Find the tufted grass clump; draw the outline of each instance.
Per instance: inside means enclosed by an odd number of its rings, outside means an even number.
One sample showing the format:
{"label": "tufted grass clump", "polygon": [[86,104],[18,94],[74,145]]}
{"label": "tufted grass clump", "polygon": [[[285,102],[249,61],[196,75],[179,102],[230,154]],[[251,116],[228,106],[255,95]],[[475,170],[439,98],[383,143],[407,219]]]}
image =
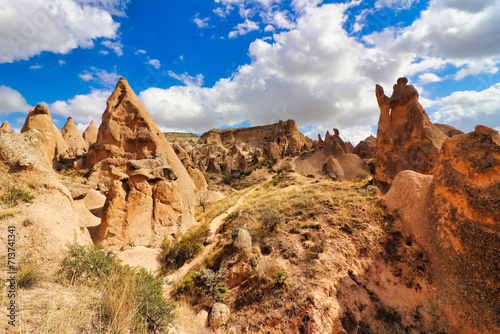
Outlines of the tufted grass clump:
{"label": "tufted grass clump", "polygon": [[28,203],[33,203],[33,201],[36,197],[22,190],[13,187],[5,191],[4,189],[3,194],[0,195],[0,203],[6,206],[7,207],[14,207],[22,201]]}

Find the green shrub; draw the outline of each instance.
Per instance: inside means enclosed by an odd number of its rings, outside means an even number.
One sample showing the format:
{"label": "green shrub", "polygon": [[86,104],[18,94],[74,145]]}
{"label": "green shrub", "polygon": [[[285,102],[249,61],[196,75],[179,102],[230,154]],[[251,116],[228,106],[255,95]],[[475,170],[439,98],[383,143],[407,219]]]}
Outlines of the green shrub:
{"label": "green shrub", "polygon": [[280,287],[287,283],[286,282],[286,281],[289,276],[286,272],[278,270],[279,271],[274,272],[271,277],[273,279],[277,286],[281,286]]}
{"label": "green shrub", "polygon": [[210,269],[206,269],[197,274],[196,283],[199,288],[203,294],[214,300],[219,301],[224,301],[224,294],[229,290],[226,284],[227,280],[227,277],[224,273],[224,269],[219,269],[218,271],[214,271]]}
{"label": "green shrub", "polygon": [[108,332],[137,332],[158,333],[167,330],[167,326],[173,322],[175,305],[174,303],[166,301],[163,296],[163,281],[153,276],[144,269],[136,270],[132,269],[128,266],[124,266],[117,260],[108,257],[101,251],[93,246],[83,246],[74,244],[70,246],[67,256],[63,259],[62,272],[63,276],[75,283],[89,283],[94,285],[102,291],[103,297],[101,303],[102,312],[104,317],[104,322],[108,327]]}
{"label": "green shrub", "polygon": [[183,266],[186,261],[193,258],[203,250],[202,241],[202,237],[190,236],[183,236],[180,241],[173,246],[170,246],[170,243],[163,243],[162,261],[164,266],[167,270],[175,270]]}
{"label": "green shrub", "polygon": [[266,231],[277,232],[280,224],[284,222],[285,218],[285,216],[278,210],[272,207],[264,207],[263,209],[259,210],[259,218],[262,222],[262,225]]}
{"label": "green shrub", "polygon": [[289,171],[293,171],[292,166],[288,163],[283,164],[281,167],[280,166],[277,170],[278,175],[279,174],[284,173]]}
{"label": "green shrub", "polygon": [[12,187],[12,188],[2,195],[0,197],[0,202],[9,207],[11,207],[15,206],[21,201],[28,203],[32,203],[35,198],[35,196],[14,187]]}

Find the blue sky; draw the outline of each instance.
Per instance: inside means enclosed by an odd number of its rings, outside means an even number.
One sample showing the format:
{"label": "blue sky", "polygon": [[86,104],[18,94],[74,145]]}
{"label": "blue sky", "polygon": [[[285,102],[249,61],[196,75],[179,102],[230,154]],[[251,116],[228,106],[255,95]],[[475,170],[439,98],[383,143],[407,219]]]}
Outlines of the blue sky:
{"label": "blue sky", "polygon": [[8,120],[12,128],[21,129],[29,108],[39,103],[47,104],[58,127],[62,127],[70,115],[82,131],[92,119],[99,125],[106,101],[120,75],[126,78],[162,130],[202,133],[212,128],[246,125],[262,125],[292,118],[306,134],[313,138],[335,127],[340,129],[342,138],[356,142],[375,132],[379,113],[374,94],[375,83],[381,84],[389,95],[397,78],[406,75],[419,91],[421,103],[435,122],[453,125],[464,131],[471,131],[476,124],[483,124],[500,130],[500,0],[373,0],[367,1],[273,0],[80,0],[0,0],[0,121]]}

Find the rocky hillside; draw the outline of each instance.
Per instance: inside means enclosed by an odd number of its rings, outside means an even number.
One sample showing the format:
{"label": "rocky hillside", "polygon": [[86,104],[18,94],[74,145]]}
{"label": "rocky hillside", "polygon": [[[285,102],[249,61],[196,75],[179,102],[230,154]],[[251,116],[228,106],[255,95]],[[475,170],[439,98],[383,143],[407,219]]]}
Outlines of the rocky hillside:
{"label": "rocky hillside", "polygon": [[[293,120],[257,127],[208,131],[201,136],[162,133],[124,78],[120,79],[110,97],[99,128],[92,122],[82,135],[70,117],[61,132],[54,126],[49,109],[41,104],[30,110],[21,133],[13,133],[5,122],[0,129],[0,226],[15,233],[16,284],[2,286],[0,317],[7,319],[8,306],[15,302],[17,328],[2,322],[0,332],[13,333],[345,333],[500,333],[500,238],[500,137],[497,131],[481,125],[467,135],[444,124],[432,124],[418,101],[418,91],[404,78],[399,78],[389,98],[378,85],[375,91],[380,110],[379,132],[354,146],[342,139],[337,128],[314,141],[301,134]],[[6,250],[0,252],[2,272],[8,272]],[[8,233],[0,235],[3,244],[9,244]],[[13,288],[16,298],[8,297]]]}

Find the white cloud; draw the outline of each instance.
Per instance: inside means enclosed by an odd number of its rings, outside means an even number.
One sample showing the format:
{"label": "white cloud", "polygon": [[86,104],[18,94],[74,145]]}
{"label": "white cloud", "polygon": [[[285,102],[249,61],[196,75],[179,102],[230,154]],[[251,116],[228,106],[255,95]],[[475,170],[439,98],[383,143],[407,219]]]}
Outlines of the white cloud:
{"label": "white cloud", "polygon": [[0,84],[0,101],[3,101],[0,104],[0,114],[7,114],[17,112],[28,113],[29,109],[32,108],[28,104],[25,98],[17,91],[9,87]]}
{"label": "white cloud", "polygon": [[139,48],[136,52],[136,54],[146,54],[147,53],[146,50],[140,49]]}
{"label": "white cloud", "polygon": [[433,73],[428,73],[425,73],[419,76],[419,83],[421,84],[425,84],[429,83],[438,82],[442,80],[443,79]]}
{"label": "white cloud", "polygon": [[78,95],[66,101],[57,101],[49,104],[49,109],[51,113],[67,117],[72,117],[76,123],[80,123],[89,124],[92,119],[97,125],[100,124],[101,117],[106,108],[106,102],[112,92],[107,90],[94,90],[90,93],[85,95]]}
{"label": "white cloud", "polygon": [[60,66],[62,66],[66,64],[66,61],[60,59],[58,62]]}
{"label": "white cloud", "polygon": [[252,31],[260,29],[257,23],[246,18],[245,22],[239,24],[235,27],[233,31],[230,32],[228,36],[230,38],[234,38],[238,36],[239,35],[243,35],[247,34]]}
{"label": "white cloud", "polygon": [[168,75],[171,77],[182,82],[184,85],[189,86],[195,86],[200,87],[204,84],[203,83],[204,78],[202,74],[199,74],[194,77],[189,75],[185,73],[179,75],[169,70]]}
{"label": "white cloud", "polygon": [[452,93],[451,95],[435,101],[435,105],[439,108],[431,116],[431,120],[436,123],[445,123],[454,126],[463,131],[472,131],[475,125],[480,124],[486,125],[492,127],[496,127],[500,126],[500,82],[494,85],[481,91],[460,91]]}
{"label": "white cloud", "polygon": [[[115,38],[119,24],[114,21],[110,13],[105,8],[118,8],[124,1],[85,1],[86,5],[82,5],[81,1],[77,2],[73,0],[45,1],[39,0],[3,0],[0,14],[0,63],[8,63],[21,59],[25,60],[44,51],[65,54],[78,47],[89,48],[94,46],[93,40],[100,38]],[[102,4],[96,7],[97,2]]]}
{"label": "white cloud", "polygon": [[106,86],[114,86],[120,77],[116,72],[108,72],[103,69],[98,69],[92,66],[89,70],[85,70],[83,73],[79,74],[79,77],[86,82],[93,81],[99,84]]}
{"label": "white cloud", "polygon": [[157,69],[159,69],[161,66],[161,64],[159,60],[157,59],[150,59],[147,63]]}
{"label": "white cloud", "polygon": [[208,22],[210,19],[210,17],[208,17],[201,19],[200,20],[199,15],[201,14],[197,13],[194,18],[193,21],[197,26],[199,28],[207,28],[209,27]]}
{"label": "white cloud", "polygon": [[99,7],[109,12],[110,14],[123,17],[125,16],[125,10],[130,0],[76,0],[81,4],[87,5],[91,5],[95,7]]}
{"label": "white cloud", "polygon": [[37,70],[42,68],[42,66],[38,64],[36,65],[34,65],[30,66],[30,70],[31,69]]}
{"label": "white cloud", "polygon": [[109,40],[106,40],[100,43],[109,49],[113,50],[118,56],[122,56],[123,54],[123,50],[122,52],[123,46],[123,44],[119,41],[117,41],[113,42]]}
{"label": "white cloud", "polygon": [[400,9],[406,9],[410,8],[413,4],[419,1],[420,0],[377,0],[375,4],[376,9],[377,8],[381,8],[386,7]]}

